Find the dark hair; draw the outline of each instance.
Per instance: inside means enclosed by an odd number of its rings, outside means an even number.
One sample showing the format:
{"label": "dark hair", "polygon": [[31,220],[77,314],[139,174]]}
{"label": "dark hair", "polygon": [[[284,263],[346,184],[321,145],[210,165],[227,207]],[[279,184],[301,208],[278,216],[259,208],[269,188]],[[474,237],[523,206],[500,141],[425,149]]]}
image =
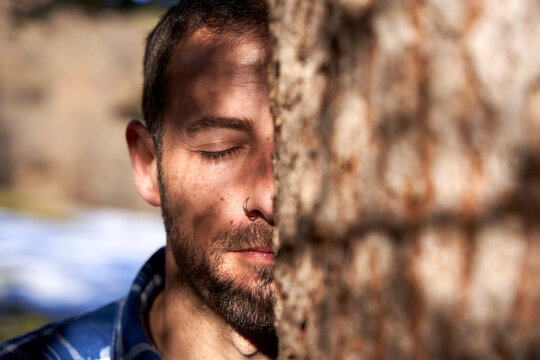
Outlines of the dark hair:
{"label": "dark hair", "polygon": [[219,36],[230,35],[234,36],[248,33],[260,38],[268,38],[268,18],[265,0],[181,0],[178,4],[170,9],[160,20],[147,39],[144,61],[144,80],[142,102],[142,107],[145,123],[152,137],[158,156],[161,154],[162,138],[164,129],[163,124],[164,113],[170,101],[168,74],[168,67],[174,48],[180,41],[188,38],[196,31],[203,28],[212,35]]}

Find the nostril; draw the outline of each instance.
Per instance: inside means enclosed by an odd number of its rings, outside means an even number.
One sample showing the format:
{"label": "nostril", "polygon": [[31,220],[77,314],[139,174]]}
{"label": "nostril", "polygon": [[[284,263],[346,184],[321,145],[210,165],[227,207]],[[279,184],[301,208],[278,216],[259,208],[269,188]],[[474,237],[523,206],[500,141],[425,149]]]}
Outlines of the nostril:
{"label": "nostril", "polygon": [[250,198],[251,197],[247,197],[244,202],[243,207],[244,213],[251,219],[249,220],[254,220],[254,218],[255,218],[262,215],[262,213],[258,210],[257,209],[249,211],[247,207],[247,203]]}
{"label": "nostril", "polygon": [[248,202],[250,198],[251,197],[247,197],[244,201],[243,206],[243,210],[246,216],[252,221],[256,220],[256,218],[260,218],[265,220],[267,222],[272,226],[274,226],[274,224],[272,216],[267,216],[264,211],[262,211],[258,209],[249,210],[248,207]]}

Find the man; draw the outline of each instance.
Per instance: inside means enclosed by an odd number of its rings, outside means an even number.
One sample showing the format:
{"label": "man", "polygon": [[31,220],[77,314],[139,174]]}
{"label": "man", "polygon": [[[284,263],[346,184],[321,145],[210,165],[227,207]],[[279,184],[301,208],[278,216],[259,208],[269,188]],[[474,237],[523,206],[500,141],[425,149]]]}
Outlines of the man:
{"label": "man", "polygon": [[272,245],[273,208],[273,175],[271,163],[274,131],[268,98],[266,68],[270,55],[266,9],[263,1],[251,0],[182,1],[166,13],[148,38],[144,64],[143,109],[145,124],[133,120],[129,125],[126,134],[136,185],[141,196],[150,204],[161,207],[167,235],[167,246],[152,257],[138,275],[127,298],[93,312],[65,322],[50,325],[0,346],[0,358],[160,359],[258,359],[275,358],[277,351],[277,342],[273,326],[273,311],[275,292],[272,276],[274,257]]}

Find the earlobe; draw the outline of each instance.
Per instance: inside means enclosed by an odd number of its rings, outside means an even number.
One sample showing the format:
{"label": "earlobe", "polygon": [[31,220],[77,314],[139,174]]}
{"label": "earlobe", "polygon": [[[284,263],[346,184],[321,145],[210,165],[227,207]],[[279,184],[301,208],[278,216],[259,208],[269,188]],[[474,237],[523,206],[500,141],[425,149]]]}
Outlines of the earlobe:
{"label": "earlobe", "polygon": [[160,206],[160,201],[159,186],[157,172],[157,159],[155,154],[154,145],[149,133],[144,124],[137,120],[132,120],[128,125],[126,132],[126,138],[132,165],[133,174],[139,194],[150,204],[154,206]]}

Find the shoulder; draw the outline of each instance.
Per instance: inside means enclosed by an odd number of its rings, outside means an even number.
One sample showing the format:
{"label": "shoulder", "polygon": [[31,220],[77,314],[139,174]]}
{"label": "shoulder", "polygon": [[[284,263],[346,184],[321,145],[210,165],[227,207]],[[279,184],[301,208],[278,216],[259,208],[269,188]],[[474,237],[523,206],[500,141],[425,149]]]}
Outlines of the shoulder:
{"label": "shoulder", "polygon": [[15,359],[109,359],[115,321],[122,301],[118,301],[86,314],[60,322],[49,324],[35,331],[0,344],[0,360]]}

